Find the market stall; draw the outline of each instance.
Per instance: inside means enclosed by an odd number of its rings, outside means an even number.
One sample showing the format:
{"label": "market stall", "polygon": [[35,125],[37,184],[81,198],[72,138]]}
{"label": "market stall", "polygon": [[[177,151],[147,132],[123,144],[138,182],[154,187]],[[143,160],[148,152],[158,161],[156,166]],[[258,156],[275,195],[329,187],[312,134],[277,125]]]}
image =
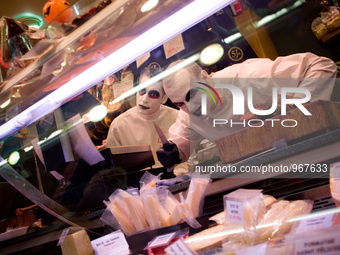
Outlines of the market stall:
{"label": "market stall", "polygon": [[[0,253],[5,254],[107,254],[111,252],[125,254],[165,254],[175,254],[176,249],[188,249],[189,254],[251,254],[255,248],[261,254],[302,254],[308,250],[332,255],[339,251],[339,188],[340,96],[335,64],[340,60],[337,32],[340,21],[339,8],[333,2],[310,5],[309,1],[213,1],[208,5],[202,0],[188,1],[164,0],[144,10],[146,1],[80,1],[65,10],[40,31],[33,31],[13,18],[2,18],[1,45],[0,125],[1,152],[0,173],[0,201],[6,206],[1,214]],[[254,105],[253,112],[242,111],[246,119],[237,121],[238,129],[228,126],[233,119],[214,119],[214,124],[220,124],[218,134],[232,129],[214,140],[214,128],[203,138],[204,124],[192,124],[205,114],[203,105],[186,119],[202,138],[199,143],[194,143],[195,135],[191,132],[188,161],[174,161],[176,166],[166,166],[157,156],[157,147],[168,153],[178,147],[182,158],[180,143],[168,139],[173,133],[170,127],[180,115],[184,103],[174,100],[180,93],[173,95],[168,87],[162,87],[168,65],[182,58],[185,64],[197,63],[210,78],[226,68],[263,59],[274,60],[280,57],[309,52],[318,60],[320,55],[331,75],[322,81],[311,81],[331,88],[328,94],[310,101],[290,101],[282,96],[269,114],[260,117],[262,111],[271,111],[270,106]],[[186,97],[192,100],[198,91],[205,93],[200,102],[210,102],[213,107],[228,106],[222,96],[223,86],[212,88],[204,84],[190,89]],[[261,85],[260,94],[265,91],[268,78],[277,81],[272,77],[257,77]],[[19,53],[9,49],[18,47],[15,40],[28,39]],[[150,108],[146,100],[158,100],[154,112],[145,114]],[[287,78],[279,86],[284,87],[292,80]],[[299,66],[286,73],[301,72]],[[184,85],[180,90],[186,93]]]}

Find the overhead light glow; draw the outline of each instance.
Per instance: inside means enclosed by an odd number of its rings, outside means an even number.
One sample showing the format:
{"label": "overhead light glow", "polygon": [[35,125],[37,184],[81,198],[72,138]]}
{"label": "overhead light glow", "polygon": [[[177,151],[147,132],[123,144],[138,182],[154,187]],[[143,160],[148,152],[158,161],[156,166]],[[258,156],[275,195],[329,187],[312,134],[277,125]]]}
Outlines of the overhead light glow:
{"label": "overhead light glow", "polygon": [[44,21],[43,18],[33,13],[29,12],[25,12],[13,16],[13,18],[25,24],[30,27],[33,27],[39,29],[42,27]]}
{"label": "overhead light glow", "polygon": [[1,159],[0,163],[0,167],[8,163],[8,160],[6,159],[2,159],[0,156],[0,161]]}
{"label": "overhead light glow", "polygon": [[62,129],[60,129],[55,131],[51,134],[50,135],[47,139],[48,140],[52,139],[52,138],[56,137],[65,130]]}
{"label": "overhead light glow", "polygon": [[31,28],[39,29],[40,28],[39,25],[33,24],[28,26]]}
{"label": "overhead light glow", "polygon": [[[206,235],[199,236],[195,238],[192,238],[188,240],[185,240],[185,243],[189,243],[201,241],[206,240],[211,238],[215,238],[223,236],[228,237],[226,236],[231,235],[238,234],[244,232],[244,228],[237,228],[233,229],[225,230],[222,231]],[[333,208],[329,209],[316,212],[313,212],[309,214],[300,215],[286,220],[286,222],[298,222],[303,220],[312,219],[318,217],[325,216],[327,215],[340,213],[340,208]],[[256,229],[259,229],[276,226],[279,224],[283,224],[276,221],[265,224],[256,226],[255,230]],[[252,231],[255,229],[253,227],[249,229]]]}
{"label": "overhead light glow", "polygon": [[33,146],[27,146],[29,147],[25,147],[24,150],[26,152],[28,152],[32,150],[33,148]]}
{"label": "overhead light glow", "polygon": [[88,115],[88,119],[89,117],[90,121],[95,122],[102,121],[100,120],[104,119],[107,114],[107,107],[103,105],[98,105],[91,109],[91,110]]}
{"label": "overhead light glow", "polygon": [[[0,131],[0,140],[14,133],[23,126],[27,126],[57,108],[61,106],[64,102],[88,89],[111,74],[117,72],[144,54],[153,50],[184,31],[230,4],[234,0],[215,0],[207,5],[206,0],[195,0],[190,3],[175,13],[160,22],[139,36],[135,38],[114,52],[65,83],[65,84],[11,119],[1,126]],[[114,10],[121,7],[120,1],[116,1],[102,10],[104,15],[97,15],[92,18],[88,26],[81,26],[57,45],[53,54],[60,52],[71,42],[81,34],[85,34],[92,25],[96,24]],[[21,76],[28,75],[34,68],[33,64],[22,70]],[[4,86],[3,91],[15,84],[16,79],[12,79]],[[123,0],[122,2],[128,2],[128,0]]]}
{"label": "overhead light glow", "polygon": [[8,99],[7,101],[2,104],[1,104],[0,108],[2,109],[6,107],[10,104],[11,100],[12,99]]}
{"label": "overhead light glow", "polygon": [[200,58],[200,62],[205,65],[210,65],[214,64],[219,61],[222,57],[224,53],[224,49],[223,48],[220,44],[216,43],[206,47],[201,53]]}
{"label": "overhead light glow", "polygon": [[20,153],[17,151],[15,151],[11,153],[9,157],[8,161],[10,165],[14,165],[17,164],[20,159]]}
{"label": "overhead light glow", "polygon": [[239,32],[236,33],[227,37],[222,40],[224,43],[228,44],[233,42],[241,38],[242,36],[243,35]]}
{"label": "overhead light glow", "polygon": [[158,4],[159,0],[151,0],[147,1],[143,6],[142,5],[141,12],[143,12],[143,13],[148,11],[152,9]]}
{"label": "overhead light glow", "polygon": [[[273,14],[265,16],[260,20],[254,24],[255,28],[259,28],[275,20],[299,7],[307,1],[305,0],[297,0],[295,3],[288,7],[280,10]],[[242,34],[238,32],[234,34],[227,37],[222,40],[223,41],[227,44],[229,44],[241,38],[242,36]]]}

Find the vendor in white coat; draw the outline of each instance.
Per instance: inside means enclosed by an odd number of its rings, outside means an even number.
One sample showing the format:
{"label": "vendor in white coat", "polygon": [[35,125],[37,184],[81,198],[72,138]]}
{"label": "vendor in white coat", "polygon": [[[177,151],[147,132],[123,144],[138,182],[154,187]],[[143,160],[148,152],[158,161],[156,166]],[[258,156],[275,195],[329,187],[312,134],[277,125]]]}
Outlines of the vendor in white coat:
{"label": "vendor in white coat", "polygon": [[[201,94],[210,89],[207,85],[216,88],[215,84],[231,84],[241,89],[245,97],[244,114],[249,111],[247,103],[247,90],[251,86],[253,94],[253,107],[260,109],[267,109],[272,106],[273,88],[291,87],[309,89],[312,98],[308,99],[304,93],[293,93],[287,94],[287,98],[299,99],[303,102],[319,100],[329,100],[334,86],[336,74],[336,67],[333,61],[327,58],[317,56],[311,53],[303,53],[278,58],[273,61],[269,59],[250,59],[242,63],[233,65],[215,73],[209,75],[195,63],[191,64],[163,79],[163,85],[166,93],[173,103],[181,109],[176,122],[170,129],[170,141],[177,145],[177,149],[169,152],[161,149],[157,151],[158,158],[165,167],[170,167],[179,162],[187,161],[192,149],[205,138],[213,142],[217,139],[243,128],[242,115],[233,115],[233,97],[229,89],[217,88],[216,91],[222,101],[214,103],[211,97],[207,95],[207,113],[202,115]],[[213,119],[228,120],[228,125],[213,125]],[[170,64],[169,69],[181,61]],[[230,126],[231,121],[241,123]]]}
{"label": "vendor in white coat", "polygon": [[[110,126],[107,138],[106,145],[108,147],[121,146],[150,144],[155,162],[154,168],[160,168],[164,166],[157,160],[156,151],[162,144],[156,131],[153,122],[157,123],[167,137],[169,137],[168,131],[171,125],[175,123],[179,111],[173,108],[163,105],[167,101],[167,97],[163,89],[161,82],[157,82],[138,92],[137,91],[136,102],[136,106],[128,110],[114,119]],[[189,162],[178,165],[174,170],[174,174],[178,176],[188,172],[189,170]],[[147,67],[140,73],[140,83],[143,83],[156,74],[150,71]]]}

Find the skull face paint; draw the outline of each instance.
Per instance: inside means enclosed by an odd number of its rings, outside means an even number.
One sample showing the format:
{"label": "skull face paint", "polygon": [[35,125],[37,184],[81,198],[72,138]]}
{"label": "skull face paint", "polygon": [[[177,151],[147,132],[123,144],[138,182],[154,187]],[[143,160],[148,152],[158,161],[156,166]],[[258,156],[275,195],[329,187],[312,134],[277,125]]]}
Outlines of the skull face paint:
{"label": "skull face paint", "polygon": [[[159,109],[164,100],[164,91],[163,91],[161,82],[157,82],[153,84],[144,89],[140,90],[137,94],[137,96],[136,100],[139,113],[146,115],[151,115],[157,112]],[[142,77],[141,80],[141,84],[149,79],[148,77]]]}

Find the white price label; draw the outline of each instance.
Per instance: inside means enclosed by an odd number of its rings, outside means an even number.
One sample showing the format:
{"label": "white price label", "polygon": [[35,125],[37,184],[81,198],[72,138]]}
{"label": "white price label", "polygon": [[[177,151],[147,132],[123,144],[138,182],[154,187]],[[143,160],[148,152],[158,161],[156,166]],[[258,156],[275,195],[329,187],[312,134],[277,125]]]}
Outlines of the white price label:
{"label": "white price label", "polygon": [[136,60],[136,65],[138,69],[145,61],[146,61],[150,58],[151,54],[149,52],[147,53],[141,57]]}
{"label": "white price label", "polygon": [[196,254],[196,253],[190,250],[184,243],[182,239],[180,239],[178,240],[165,249],[166,254],[169,255],[191,255]]}
{"label": "white price label", "polygon": [[159,236],[158,236],[153,240],[151,242],[148,246],[150,248],[154,248],[167,245],[174,237],[176,233],[177,232],[173,232],[173,233],[163,235]]}
{"label": "white price label", "polygon": [[[128,251],[129,247],[124,235],[120,230],[119,230],[112,233],[97,239],[96,239],[90,242],[96,254],[97,255],[120,254],[124,254],[124,252],[124,251]],[[125,253],[126,254],[128,254],[128,252]]]}
{"label": "white price label", "polygon": [[70,229],[68,228],[66,229],[64,229],[61,235],[57,244],[57,246],[61,245],[64,241]]}
{"label": "white price label", "polygon": [[336,255],[340,254],[340,236],[337,236],[337,234],[334,234],[334,236],[324,237],[322,234],[321,236],[309,237],[304,238],[304,240],[298,239],[295,240],[294,245],[294,255],[302,255],[306,254],[321,255]]}
{"label": "white price label", "polygon": [[243,224],[244,221],[243,216],[243,209],[242,202],[236,201],[227,200],[226,203],[227,220],[230,221],[239,223]]}
{"label": "white price label", "polygon": [[332,168],[333,166],[334,175],[334,179],[336,180],[340,180],[340,162],[338,162],[331,165]]}
{"label": "white price label", "polygon": [[334,214],[330,214],[328,215],[320,216],[307,219],[301,221],[296,231],[296,233],[300,233],[313,231],[315,230],[328,228],[332,226],[333,222],[333,218]]}
{"label": "white price label", "polygon": [[163,46],[166,58],[167,59],[173,56],[181,51],[185,49],[185,48],[182,36],[180,33],[179,35],[173,38],[167,42],[163,44]]}

